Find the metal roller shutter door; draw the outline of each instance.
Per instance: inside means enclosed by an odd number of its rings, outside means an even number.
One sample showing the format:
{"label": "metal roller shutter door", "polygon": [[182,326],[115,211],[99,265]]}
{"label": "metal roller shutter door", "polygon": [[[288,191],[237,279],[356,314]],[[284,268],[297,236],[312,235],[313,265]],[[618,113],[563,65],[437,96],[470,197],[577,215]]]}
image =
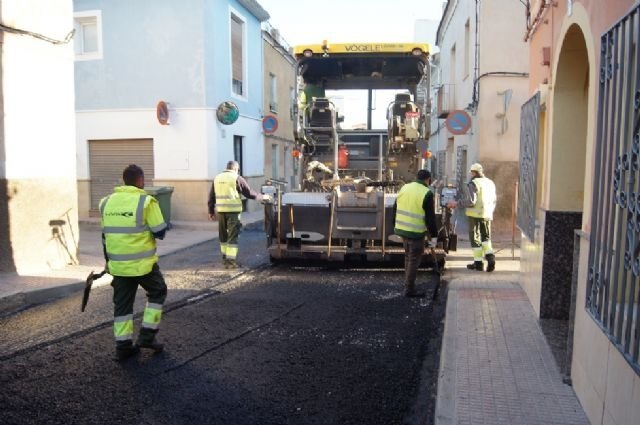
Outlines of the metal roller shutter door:
{"label": "metal roller shutter door", "polygon": [[130,140],[95,140],[89,141],[89,161],[91,184],[91,208],[90,215],[98,217],[98,206],[100,199],[111,193],[114,187],[122,184],[122,172],[127,165],[136,164],[144,170],[146,184],[151,186],[154,176],[153,139],[132,139]]}

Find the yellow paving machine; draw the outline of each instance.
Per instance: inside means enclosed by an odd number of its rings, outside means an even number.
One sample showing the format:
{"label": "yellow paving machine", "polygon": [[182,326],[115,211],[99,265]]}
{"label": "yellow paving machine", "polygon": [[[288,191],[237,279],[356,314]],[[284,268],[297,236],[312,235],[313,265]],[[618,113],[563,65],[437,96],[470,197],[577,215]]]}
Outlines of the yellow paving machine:
{"label": "yellow paving machine", "polygon": [[[372,43],[330,44],[324,42],[319,45],[295,46],[297,86],[296,106],[294,110],[295,163],[298,172],[296,188],[288,188],[276,181],[270,186],[263,187],[263,192],[273,194],[274,202],[267,206],[265,224],[268,240],[268,249],[272,261],[291,259],[386,262],[403,258],[404,253],[401,240],[393,231],[393,209],[397,194],[403,184],[412,181],[428,156],[429,117],[429,45],[414,43]],[[425,262],[444,264],[445,251],[440,243],[435,250],[425,249]],[[373,115],[383,117],[376,122]]]}

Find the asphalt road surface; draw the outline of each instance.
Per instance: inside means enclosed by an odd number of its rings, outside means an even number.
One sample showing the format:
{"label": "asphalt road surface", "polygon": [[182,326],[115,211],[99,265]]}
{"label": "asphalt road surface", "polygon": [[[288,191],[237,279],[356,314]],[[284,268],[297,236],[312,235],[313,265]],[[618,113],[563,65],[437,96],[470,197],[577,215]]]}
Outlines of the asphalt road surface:
{"label": "asphalt road surface", "polygon": [[[270,266],[264,247],[264,236],[257,225],[241,233],[239,261],[246,267],[237,271],[224,271],[216,242],[205,243],[160,259],[170,292],[158,339],[166,344],[165,352],[155,355],[145,352],[121,364],[113,361],[111,287],[99,287],[92,293],[87,312],[79,313],[81,293],[0,319],[0,423],[5,424],[361,424],[432,424],[445,298],[444,281],[437,298],[409,299],[402,296],[402,269],[304,267],[287,265]],[[431,296],[437,280],[425,271],[418,276]],[[137,330],[145,297],[140,289],[135,309]]]}

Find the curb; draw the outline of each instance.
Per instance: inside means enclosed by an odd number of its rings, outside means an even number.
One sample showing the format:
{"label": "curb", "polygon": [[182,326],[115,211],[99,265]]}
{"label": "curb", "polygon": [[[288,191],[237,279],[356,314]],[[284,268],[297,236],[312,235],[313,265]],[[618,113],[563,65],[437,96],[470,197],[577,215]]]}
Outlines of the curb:
{"label": "curb", "polygon": [[455,423],[454,413],[455,411],[455,397],[456,387],[455,364],[456,342],[454,331],[457,327],[456,302],[457,294],[457,290],[454,286],[455,280],[449,283],[446,308],[445,313],[445,321],[442,339],[438,377],[436,401],[434,420],[434,425],[450,425]]}
{"label": "curb", "polygon": [[[85,286],[85,280],[57,285],[55,286],[14,293],[4,297],[0,297],[0,317],[17,312],[26,308],[70,295],[76,292],[83,290]],[[158,257],[160,258],[180,252],[191,248],[202,243],[207,243],[218,239],[217,231],[212,234],[210,239],[179,248],[161,255]],[[263,217],[255,218],[249,216],[248,219],[242,220],[244,228],[253,230],[263,222]],[[198,229],[209,228],[205,223],[210,223],[210,228],[217,228],[217,222],[198,223],[191,225],[180,222],[180,228]],[[94,225],[93,221],[84,221],[83,223],[90,225]]]}
{"label": "curb", "polygon": [[52,287],[33,290],[34,291],[19,292],[0,299],[0,316],[17,312],[25,308],[35,305],[40,304],[72,294],[83,289],[86,282],[73,282],[75,283],[64,284]]}

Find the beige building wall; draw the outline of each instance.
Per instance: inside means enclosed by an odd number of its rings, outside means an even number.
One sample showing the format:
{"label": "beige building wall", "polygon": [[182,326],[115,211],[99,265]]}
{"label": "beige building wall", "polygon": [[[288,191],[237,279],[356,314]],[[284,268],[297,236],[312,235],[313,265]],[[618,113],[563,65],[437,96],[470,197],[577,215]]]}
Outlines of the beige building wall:
{"label": "beige building wall", "polygon": [[[596,140],[598,93],[600,69],[600,37],[639,2],[631,0],[610,2],[591,0],[576,0],[571,2],[557,2],[543,14],[540,23],[531,33],[529,48],[531,63],[529,89],[530,95],[540,89],[543,100],[543,110],[541,117],[538,175],[538,211],[535,243],[522,237],[521,283],[534,307],[539,313],[543,255],[549,247],[542,234],[545,227],[545,213],[549,211],[582,211],[582,223],[579,235],[579,254],[577,270],[573,271],[577,276],[571,373],[572,385],[589,419],[592,424],[637,424],[640,417],[640,375],[631,366],[585,308],[589,263],[591,215],[599,213],[592,210],[594,151]],[[584,60],[588,61],[588,73],[566,74],[567,70],[584,69]],[[530,2],[533,16],[543,4],[542,0]]]}
{"label": "beige building wall", "polygon": [[[286,182],[290,190],[300,183],[295,180],[294,160],[292,154],[295,144],[293,137],[293,112],[294,92],[296,88],[295,69],[295,59],[289,51],[289,47],[280,37],[276,29],[272,29],[268,31],[263,31],[264,67],[265,72],[264,79],[264,116],[271,115],[275,117],[278,123],[276,131],[271,133],[264,132],[264,138],[265,162],[264,171],[266,179],[274,179]],[[275,106],[271,94],[274,77],[276,82]]]}
{"label": "beige building wall", "polygon": [[[450,109],[464,109],[470,112],[473,124],[466,135],[454,135],[445,129],[440,130],[447,135],[439,135],[431,148],[436,152],[445,150],[454,153],[447,158],[447,164],[454,174],[446,176],[449,183],[460,179],[465,182],[469,180],[468,167],[475,162],[482,162],[487,176],[493,179],[498,189],[498,203],[493,228],[496,233],[506,235],[512,230],[511,218],[518,172],[520,125],[520,107],[528,95],[527,73],[529,60],[527,47],[523,40],[526,23],[521,4],[517,2],[506,2],[498,0],[486,0],[478,3],[478,9],[474,0],[449,0],[438,33],[438,45],[440,49],[440,75],[442,83],[449,92]],[[467,169],[460,171],[465,175],[459,176],[455,175],[457,153],[459,148],[467,149]],[[476,42],[478,46],[479,62],[476,62]],[[448,145],[453,138],[453,147]]]}
{"label": "beige building wall", "polygon": [[[74,51],[72,41],[68,43],[54,44],[32,36],[15,34],[3,31],[1,36],[1,84],[0,103],[2,110],[0,121],[0,271],[14,271],[23,275],[60,267],[77,261],[78,231],[78,214],[75,165],[75,136],[73,72]],[[50,38],[63,39],[73,28],[72,0],[6,0],[0,3],[0,16],[4,26],[27,30]]]}

